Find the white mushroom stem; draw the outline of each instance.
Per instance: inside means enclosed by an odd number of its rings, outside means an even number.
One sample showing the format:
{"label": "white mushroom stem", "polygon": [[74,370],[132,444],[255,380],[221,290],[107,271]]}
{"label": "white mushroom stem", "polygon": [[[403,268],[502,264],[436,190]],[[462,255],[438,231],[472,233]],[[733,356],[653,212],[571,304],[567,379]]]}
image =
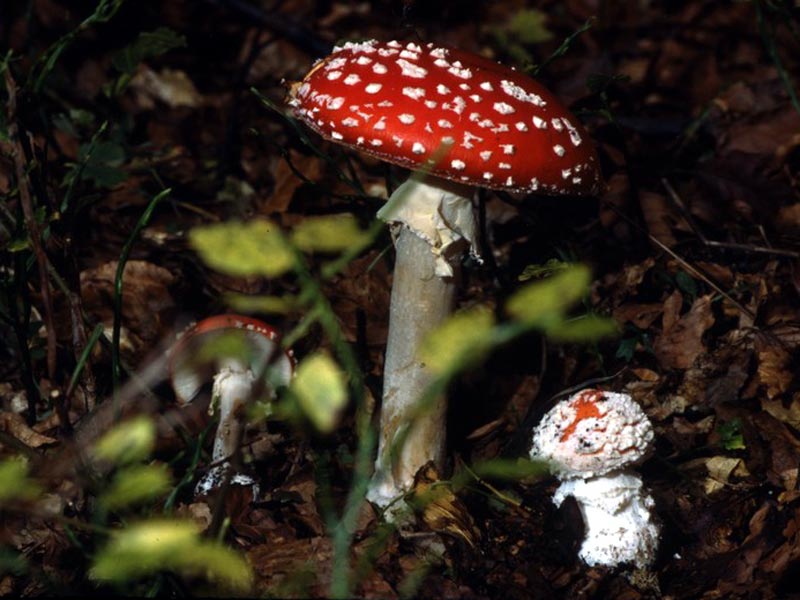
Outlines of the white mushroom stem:
{"label": "white mushroom stem", "polygon": [[374,473],[366,498],[383,508],[411,489],[416,472],[431,460],[441,471],[445,456],[447,400],[443,395],[425,407],[419,401],[434,377],[418,357],[418,350],[424,337],[452,313],[456,290],[456,269],[464,246],[463,239],[474,240],[474,221],[470,189],[435,179],[428,183],[413,178],[396,190],[379,217],[402,224],[396,243],[396,257],[390,308],[389,330],[384,368],[384,382],[378,453]]}
{"label": "white mushroom stem", "polygon": [[645,568],[653,561],[658,547],[659,529],[653,517],[654,501],[642,488],[642,480],[637,474],[625,471],[584,479],[572,478],[565,480],[555,492],[553,500],[558,507],[569,495],[574,497],[582,514],[585,528],[585,536],[578,555],[590,566],[607,566],[612,567],[629,562],[640,568]]}
{"label": "white mushroom stem", "polygon": [[[240,412],[250,399],[255,381],[252,370],[232,367],[225,367],[215,375],[212,391],[212,401],[210,410],[219,409],[219,421],[215,436],[212,454],[212,462],[216,464],[198,481],[195,490],[196,495],[207,493],[222,484],[226,471],[231,467],[230,458],[235,454],[242,435],[243,424]],[[253,480],[245,475],[237,474],[234,478],[234,483],[245,485],[253,484]]]}

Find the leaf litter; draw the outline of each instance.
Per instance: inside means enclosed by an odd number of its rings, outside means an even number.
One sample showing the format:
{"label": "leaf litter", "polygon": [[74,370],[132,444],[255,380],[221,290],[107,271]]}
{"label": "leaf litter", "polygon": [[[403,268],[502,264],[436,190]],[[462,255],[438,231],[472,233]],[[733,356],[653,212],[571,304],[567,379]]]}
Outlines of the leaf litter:
{"label": "leaf litter", "polygon": [[[798,235],[800,225],[800,119],[784,83],[800,81],[796,9],[755,3],[615,4],[598,16],[587,2],[541,3],[530,9],[502,0],[483,8],[445,1],[437,11],[415,0],[366,11],[351,3],[292,2],[281,3],[282,16],[300,18],[319,40],[397,37],[398,18],[428,38],[526,67],[543,63],[564,39],[595,15],[593,26],[541,72],[543,81],[580,111],[602,151],[608,186],[600,202],[486,197],[487,214],[499,216],[484,232],[492,261],[465,269],[461,306],[495,305],[518,289],[517,275],[550,259],[568,257],[592,266],[591,294],[583,300],[595,314],[614,316],[621,334],[588,347],[525,337],[474,367],[451,387],[458,404],[450,419],[450,457],[474,461],[525,456],[532,426],[558,392],[600,378],[603,386],[632,394],[656,424],[657,454],[641,468],[663,523],[662,551],[650,574],[587,569],[574,558],[582,526],[575,506],[552,507],[553,481],[493,481],[440,492],[410,530],[384,532],[369,508],[360,512],[349,558],[364,565],[354,589],[362,596],[696,598],[789,597],[800,592],[795,576],[800,565],[800,429]],[[319,155],[247,89],[252,86],[280,106],[283,79],[296,80],[317,56],[303,44],[222,3],[214,8],[170,2],[78,37],[52,80],[47,110],[70,126],[47,128],[26,116],[33,151],[60,180],[82,160],[80,211],[68,226],[54,218],[48,255],[79,298],[89,323],[112,326],[114,275],[121,245],[159,185],[175,186],[174,198],[158,209],[125,268],[122,317],[125,358],[136,369],[150,349],[172,336],[176,314],[185,320],[223,310],[220,291],[279,296],[298,292],[289,279],[240,278],[209,271],[189,248],[187,233],[198,224],[239,221],[293,228],[310,217],[349,214],[366,223],[378,207],[344,182],[351,175],[381,196],[400,177],[367,158],[343,154],[314,138]],[[253,462],[265,493],[258,500],[238,489],[226,499],[227,539],[248,557],[259,593],[325,596],[332,579],[335,551],[325,517],[327,504],[342,506],[351,479],[356,417],[347,410],[329,436],[273,423],[249,431],[244,460]],[[391,254],[388,234],[323,285],[346,338],[358,351],[371,397],[379,397],[390,285]],[[20,450],[45,460],[69,446],[57,416],[48,412],[58,394],[38,396],[42,414],[36,424],[27,423],[25,397],[34,390],[62,390],[75,364],[62,361],[55,381],[48,381],[43,364],[40,291],[33,287],[30,345],[35,385],[24,383],[22,356],[6,348],[1,411],[3,457]],[[0,538],[32,566],[0,579],[2,593],[39,596],[48,592],[37,568],[64,589],[90,591],[81,571],[68,565],[90,536],[34,512],[10,515]],[[58,0],[33,3],[32,13],[10,9],[9,46],[20,54],[17,75],[31,67],[33,53],[77,26],[81,18]],[[162,26],[187,37],[118,70],[112,66],[122,47],[137,49],[134,32],[158,31]],[[62,477],[53,487],[50,512],[86,521],[90,494]],[[177,513],[205,530],[214,523],[213,502],[196,501],[184,492],[177,495]],[[76,329],[64,297],[58,297],[58,345],[70,350]],[[158,445],[179,476],[188,466],[182,437]],[[95,155],[87,158],[88,143],[114,103],[117,117]],[[315,327],[297,345],[302,356],[331,349]],[[12,201],[15,178],[10,162],[0,162],[0,189]],[[535,23],[536,35],[499,35],[508,24]],[[94,372],[108,372],[108,354],[98,349],[89,358]],[[308,267],[319,273],[331,257],[312,253]],[[329,471],[325,488],[316,473],[322,455]],[[421,474],[417,493],[435,484]],[[274,317],[282,325],[295,317],[288,312]],[[166,415],[169,395],[157,390]],[[282,256],[275,274],[281,274],[290,257]],[[3,324],[4,347],[14,339]],[[67,413],[80,426],[81,410]],[[61,201],[64,188],[47,189]],[[196,41],[213,33],[214,45]],[[779,63],[767,48],[776,42]]]}

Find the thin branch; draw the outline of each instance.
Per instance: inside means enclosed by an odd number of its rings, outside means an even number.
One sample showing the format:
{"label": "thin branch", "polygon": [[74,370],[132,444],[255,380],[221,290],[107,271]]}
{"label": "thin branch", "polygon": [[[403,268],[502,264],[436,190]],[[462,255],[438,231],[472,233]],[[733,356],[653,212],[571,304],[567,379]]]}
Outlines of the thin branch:
{"label": "thin branch", "polygon": [[778,256],[782,256],[795,259],[800,258],[800,252],[796,251],[781,249],[777,249],[769,246],[762,246],[747,244],[728,242],[722,242],[708,239],[694,221],[689,211],[672,185],[666,178],[662,178],[661,182],[667,192],[670,199],[682,214],[684,219],[703,244],[708,247],[734,250]]}

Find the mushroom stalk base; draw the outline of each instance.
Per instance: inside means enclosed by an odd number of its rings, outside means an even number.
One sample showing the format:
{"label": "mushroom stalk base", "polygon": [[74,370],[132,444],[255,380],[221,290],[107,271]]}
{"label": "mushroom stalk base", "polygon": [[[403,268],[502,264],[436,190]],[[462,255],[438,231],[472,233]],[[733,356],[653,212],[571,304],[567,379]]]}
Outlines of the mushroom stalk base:
{"label": "mushroom stalk base", "polygon": [[[195,494],[200,495],[208,493],[219,486],[224,479],[227,470],[231,468],[230,459],[235,453],[242,434],[242,423],[237,413],[248,401],[252,395],[255,378],[250,370],[224,368],[215,377],[212,392],[212,408],[217,405],[219,412],[219,423],[215,436],[211,459],[216,464],[196,483]],[[254,485],[253,480],[248,476],[238,473],[233,476],[232,483],[240,485]]]}
{"label": "mushroom stalk base", "polygon": [[400,495],[410,490],[417,471],[431,460],[440,470],[443,465],[445,450],[446,397],[437,398],[430,406],[420,407],[419,400],[433,377],[417,356],[419,345],[428,333],[447,318],[452,311],[456,287],[454,277],[441,277],[436,275],[437,257],[432,253],[430,244],[406,227],[402,227],[396,243],[396,259],[391,299],[389,329],[385,362],[383,400],[381,412],[379,445],[374,475],[368,489],[367,500],[384,508]]}
{"label": "mushroom stalk base", "polygon": [[586,530],[579,554],[588,565],[614,567],[624,563],[632,563],[638,568],[645,568],[652,563],[656,555],[659,537],[659,528],[653,516],[654,500],[644,491],[641,478],[633,473],[622,471],[586,479],[572,478],[563,481],[552,499],[556,505],[561,505],[567,496],[573,496],[582,514]]}

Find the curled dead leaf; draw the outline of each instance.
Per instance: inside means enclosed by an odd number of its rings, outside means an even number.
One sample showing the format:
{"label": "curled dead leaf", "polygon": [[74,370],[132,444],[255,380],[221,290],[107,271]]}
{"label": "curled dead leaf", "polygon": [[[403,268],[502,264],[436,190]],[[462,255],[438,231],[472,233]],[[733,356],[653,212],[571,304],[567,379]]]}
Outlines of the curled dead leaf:
{"label": "curled dead leaf", "polygon": [[473,519],[466,507],[447,485],[438,484],[439,476],[433,464],[429,463],[420,470],[415,478],[414,491],[414,502],[418,508],[418,513],[421,519],[431,530],[448,534],[465,542],[469,547],[474,548],[476,543],[480,536]]}
{"label": "curled dead leaf", "polygon": [[136,92],[138,101],[141,107],[145,109],[155,109],[155,100],[160,101],[172,108],[183,107],[197,107],[202,101],[202,97],[184,71],[165,68],[158,73],[142,65],[130,83],[130,88]]}
{"label": "curled dead leaf", "polygon": [[[175,278],[167,269],[146,261],[132,260],[126,263],[123,275],[123,294],[122,319],[131,353],[148,352],[156,341],[163,338],[164,332],[163,322],[175,304],[169,288],[174,282]],[[80,276],[84,307],[94,320],[103,322],[109,332],[113,322],[113,292],[118,261],[111,261],[94,268],[82,271]]]}
{"label": "curled dead leaf", "polygon": [[53,444],[57,443],[57,439],[38,433],[29,427],[22,416],[20,414],[4,412],[0,414],[0,426],[4,432],[9,434],[30,448],[38,448],[44,445]]}
{"label": "curled dead leaf", "polygon": [[758,362],[757,372],[760,383],[765,387],[768,399],[772,399],[781,394],[787,391],[793,379],[793,374],[788,368],[790,357],[789,353],[783,348],[774,344],[763,344],[764,347],[758,350],[757,354]]}
{"label": "curled dead leaf", "polygon": [[678,312],[682,301],[678,291],[670,296],[664,305],[663,329],[661,334],[655,339],[654,348],[657,357],[662,365],[667,368],[687,369],[693,364],[696,358],[706,350],[702,338],[705,331],[714,324],[715,320],[711,310],[711,295],[706,295],[696,299],[687,313],[678,318]]}
{"label": "curled dead leaf", "polygon": [[705,460],[705,465],[708,472],[708,476],[704,483],[704,487],[707,494],[711,494],[724,488],[729,482],[732,475],[743,477],[749,475],[743,461],[739,458],[726,456],[713,456]]}

